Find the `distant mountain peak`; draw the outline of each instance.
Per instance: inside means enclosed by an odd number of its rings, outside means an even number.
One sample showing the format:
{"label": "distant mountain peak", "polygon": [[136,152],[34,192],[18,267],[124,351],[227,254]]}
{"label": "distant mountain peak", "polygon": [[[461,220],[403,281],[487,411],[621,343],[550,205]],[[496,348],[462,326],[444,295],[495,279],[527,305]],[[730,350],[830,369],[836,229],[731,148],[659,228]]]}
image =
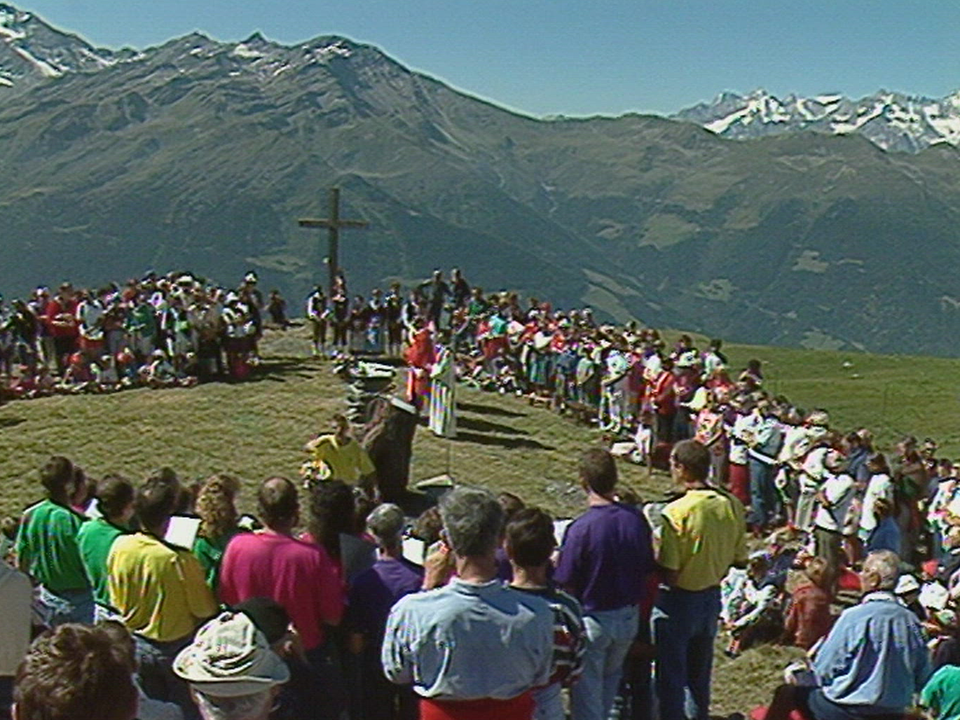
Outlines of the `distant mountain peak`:
{"label": "distant mountain peak", "polygon": [[917,152],[930,146],[945,143],[960,147],[960,91],[939,99],[913,95],[882,89],[872,95],[853,100],[835,92],[806,97],[791,93],[781,99],[761,87],[743,95],[728,91],[721,92],[711,103],[702,103],[678,112],[673,118],[694,122],[719,135],[733,139],[747,139],[782,133],[811,131],[834,134],[860,134],[884,150]]}

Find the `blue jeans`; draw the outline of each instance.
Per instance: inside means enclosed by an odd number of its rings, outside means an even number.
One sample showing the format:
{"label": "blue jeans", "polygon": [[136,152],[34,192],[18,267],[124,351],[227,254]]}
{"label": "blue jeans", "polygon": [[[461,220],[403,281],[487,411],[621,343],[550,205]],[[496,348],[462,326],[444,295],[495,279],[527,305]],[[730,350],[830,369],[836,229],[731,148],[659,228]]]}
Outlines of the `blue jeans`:
{"label": "blue jeans", "polygon": [[45,621],[52,627],[67,623],[75,623],[92,624],[94,619],[94,603],[92,593],[90,589],[66,590],[55,593],[41,586],[39,596],[39,601]]}
{"label": "blue jeans", "polygon": [[614,703],[623,673],[626,656],[637,634],[639,622],[639,611],[637,606],[629,606],[613,610],[592,612],[583,616],[587,637],[582,674],[571,690],[571,707],[573,720],[607,720]]}
{"label": "blue jeans", "polygon": [[[675,588],[661,589],[651,617],[653,638],[656,646],[656,688],[661,720],[683,720],[688,717],[698,720],[708,720],[713,652],[713,645],[718,629],[718,619],[721,607],[719,587],[697,591],[687,591]],[[685,707],[685,690],[689,691],[691,705],[689,715]]]}
{"label": "blue jeans", "polygon": [[757,527],[767,527],[774,519],[776,514],[778,498],[776,488],[774,484],[774,467],[751,457],[749,461],[751,509],[749,523]]}

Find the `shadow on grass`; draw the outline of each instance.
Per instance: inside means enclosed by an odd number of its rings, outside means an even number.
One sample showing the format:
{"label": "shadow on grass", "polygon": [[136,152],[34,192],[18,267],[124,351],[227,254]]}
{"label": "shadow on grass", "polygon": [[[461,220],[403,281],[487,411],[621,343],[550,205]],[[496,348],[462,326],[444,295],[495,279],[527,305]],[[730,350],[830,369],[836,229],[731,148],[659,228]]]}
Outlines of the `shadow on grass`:
{"label": "shadow on grass", "polygon": [[23,423],[27,420],[22,417],[0,417],[0,428],[5,428],[14,427]]}
{"label": "shadow on grass", "polygon": [[309,379],[315,376],[316,366],[311,370],[306,358],[296,358],[288,357],[268,360],[253,368],[249,376],[242,382],[256,382],[261,381],[284,382],[289,376]]}
{"label": "shadow on grass", "polygon": [[496,432],[509,435],[529,435],[529,431],[514,428],[508,425],[480,419],[465,417],[457,417],[457,427],[483,433],[492,433]]}
{"label": "shadow on grass", "polygon": [[458,430],[455,440],[458,442],[470,442],[489,446],[494,445],[510,449],[518,448],[544,450],[554,450],[554,446],[546,445],[536,440],[522,437],[505,437],[485,434],[467,431],[465,432]]}
{"label": "shadow on grass", "polygon": [[457,401],[457,409],[461,411],[472,412],[485,415],[494,415],[506,417],[526,417],[528,413],[517,412],[494,406],[477,403],[473,403]]}

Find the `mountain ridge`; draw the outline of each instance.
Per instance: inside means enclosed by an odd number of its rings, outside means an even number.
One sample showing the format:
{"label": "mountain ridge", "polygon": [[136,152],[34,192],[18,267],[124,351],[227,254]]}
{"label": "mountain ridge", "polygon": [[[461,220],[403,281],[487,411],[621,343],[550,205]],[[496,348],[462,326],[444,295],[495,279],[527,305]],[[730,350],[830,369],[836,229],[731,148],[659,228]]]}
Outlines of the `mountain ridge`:
{"label": "mountain ridge", "polygon": [[256,268],[263,282],[297,298],[325,277],[323,237],[298,228],[296,219],[325,213],[326,188],[341,186],[344,216],[371,221],[366,230],[344,231],[341,260],[354,289],[426,277],[434,267],[461,266],[469,280],[490,291],[513,288],[565,307],[590,303],[605,318],[701,331],[746,341],[828,347],[956,353],[953,337],[960,329],[960,279],[939,270],[960,265],[958,149],[940,143],[915,154],[885,152],[862,136],[792,133],[733,142],[692,123],[641,115],[543,120],[502,108],[407,68],[375,47],[327,34],[286,48],[253,34],[244,41],[224,43],[196,34],[173,39],[130,61],[35,82],[0,96],[0,207],[4,250],[23,263],[0,266],[0,285],[7,293],[28,291],[30,282],[55,282],[65,276],[91,285],[138,274],[149,268],[185,267],[225,280]]}

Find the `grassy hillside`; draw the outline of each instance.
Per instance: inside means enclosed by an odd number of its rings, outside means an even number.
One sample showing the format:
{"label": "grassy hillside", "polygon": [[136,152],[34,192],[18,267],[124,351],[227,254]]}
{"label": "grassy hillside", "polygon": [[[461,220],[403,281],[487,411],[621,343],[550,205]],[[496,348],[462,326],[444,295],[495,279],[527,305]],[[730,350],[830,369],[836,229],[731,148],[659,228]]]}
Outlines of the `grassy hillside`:
{"label": "grassy hillside", "polygon": [[[252,487],[270,474],[295,476],[304,456],[301,448],[311,435],[323,429],[328,414],[342,406],[345,385],[330,372],[330,365],[306,359],[308,344],[301,328],[268,334],[264,346],[267,363],[259,380],[238,385],[213,384],[191,389],[129,391],[107,396],[60,397],[11,403],[0,408],[0,453],[6,459],[0,471],[0,514],[16,513],[39,496],[35,470],[50,454],[66,454],[96,477],[113,470],[135,479],[166,464],[191,481],[217,471],[232,472],[244,480],[243,507],[252,509]],[[954,380],[960,373],[960,361],[743,346],[727,348],[734,368],[753,356],[763,361],[769,388],[808,407],[828,407],[838,428],[874,427],[882,443],[889,443],[905,432],[936,437],[947,455],[960,454],[960,407]],[[420,429],[415,441],[413,477],[420,480],[450,469],[458,481],[509,490],[562,516],[577,512],[583,500],[574,481],[577,451],[599,440],[599,433],[514,398],[460,389],[459,439],[447,443]],[[717,656],[715,712],[742,711],[767,699],[792,651],[762,647],[733,660]],[[659,496],[670,484],[666,477],[626,463],[622,467],[623,483],[647,498]]]}

